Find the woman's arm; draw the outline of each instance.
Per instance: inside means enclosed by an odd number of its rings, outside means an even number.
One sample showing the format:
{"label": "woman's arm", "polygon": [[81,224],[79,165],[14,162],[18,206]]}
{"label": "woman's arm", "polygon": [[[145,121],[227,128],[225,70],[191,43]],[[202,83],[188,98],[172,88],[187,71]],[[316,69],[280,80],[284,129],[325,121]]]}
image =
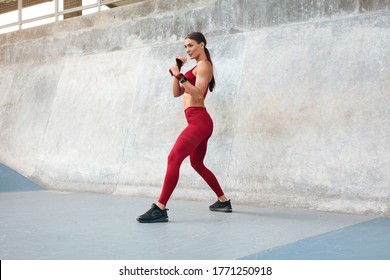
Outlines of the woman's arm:
{"label": "woman's arm", "polygon": [[197,69],[196,82],[194,87],[190,82],[186,81],[182,85],[188,94],[189,94],[197,101],[203,100],[204,98],[204,94],[207,88],[212,77],[212,67],[209,61],[199,61],[197,65]]}
{"label": "woman's arm", "polygon": [[182,95],[184,93],[184,89],[180,84],[180,83],[176,77],[174,75],[172,78],[172,93],[174,97],[178,97]]}
{"label": "woman's arm", "polygon": [[[182,65],[186,63],[186,57],[182,56],[177,56],[176,59],[176,65],[171,68],[170,71],[171,74],[174,74],[172,80],[172,93],[174,97],[178,97],[182,95],[184,92],[184,88],[182,87],[180,83],[175,76],[176,74],[180,73],[180,68]],[[178,64],[181,60],[180,66]]]}

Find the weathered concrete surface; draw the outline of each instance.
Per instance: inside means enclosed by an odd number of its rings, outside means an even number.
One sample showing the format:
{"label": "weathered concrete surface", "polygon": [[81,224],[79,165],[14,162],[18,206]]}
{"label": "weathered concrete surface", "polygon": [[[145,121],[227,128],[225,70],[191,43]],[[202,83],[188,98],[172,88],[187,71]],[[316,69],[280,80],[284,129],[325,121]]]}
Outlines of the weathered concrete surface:
{"label": "weathered concrete surface", "polygon": [[[166,157],[178,134],[185,127],[182,100],[171,98],[168,69],[175,55],[183,53],[182,45],[185,34],[195,29],[206,33],[216,70],[217,88],[205,101],[215,123],[215,131],[210,143],[206,164],[215,172],[226,192],[235,202],[305,208],[331,211],[390,215],[390,1],[300,1],[299,5],[286,1],[204,1],[148,1],[98,14],[0,36],[0,144],[0,161],[49,189],[158,196],[166,168]],[[213,194],[190,168],[187,159],[181,168],[181,178],[173,197],[191,199],[211,199]]]}

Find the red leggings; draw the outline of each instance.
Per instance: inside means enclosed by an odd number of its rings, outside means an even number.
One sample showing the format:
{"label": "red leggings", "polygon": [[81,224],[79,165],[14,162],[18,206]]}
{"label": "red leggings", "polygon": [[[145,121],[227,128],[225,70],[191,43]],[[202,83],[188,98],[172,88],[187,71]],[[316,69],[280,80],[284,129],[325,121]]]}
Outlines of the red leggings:
{"label": "red leggings", "polygon": [[168,163],[162,192],[158,201],[164,205],[166,205],[177,184],[179,177],[179,173],[181,164],[186,157],[190,156],[191,165],[200,175],[215,193],[219,197],[224,194],[214,174],[204,165],[203,161],[206,153],[208,140],[212,133],[213,129],[213,122],[205,107],[190,107],[185,110],[185,114],[188,124],[188,125],[178,137],[168,157]]}

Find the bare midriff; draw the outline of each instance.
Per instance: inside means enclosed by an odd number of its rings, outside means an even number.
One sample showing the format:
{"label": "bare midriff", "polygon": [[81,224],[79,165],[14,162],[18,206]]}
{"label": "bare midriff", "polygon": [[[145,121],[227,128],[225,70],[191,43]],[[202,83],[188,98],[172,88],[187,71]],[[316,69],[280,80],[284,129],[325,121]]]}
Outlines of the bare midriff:
{"label": "bare midriff", "polygon": [[205,107],[204,100],[204,98],[203,98],[199,101],[194,100],[194,99],[190,94],[186,93],[184,93],[184,109],[187,109],[189,107]]}

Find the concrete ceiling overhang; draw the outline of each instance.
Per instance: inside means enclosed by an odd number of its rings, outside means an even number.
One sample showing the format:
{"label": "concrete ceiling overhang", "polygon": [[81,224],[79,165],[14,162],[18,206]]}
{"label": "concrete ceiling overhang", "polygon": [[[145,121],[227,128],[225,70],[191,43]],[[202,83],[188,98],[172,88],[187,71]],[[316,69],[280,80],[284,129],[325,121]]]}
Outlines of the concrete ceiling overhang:
{"label": "concrete ceiling overhang", "polygon": [[[0,14],[2,14],[18,10],[18,0],[0,0]],[[143,1],[144,0],[122,0],[124,1],[120,1],[112,3],[105,5],[111,8],[113,8],[126,5],[135,3]],[[28,7],[36,5],[47,2],[51,2],[54,0],[22,0],[22,7]]]}
{"label": "concrete ceiling overhang", "polygon": [[[2,14],[18,10],[18,0],[0,0],[0,14]],[[28,7],[36,5],[47,2],[50,2],[54,0],[22,0],[22,7]]]}

